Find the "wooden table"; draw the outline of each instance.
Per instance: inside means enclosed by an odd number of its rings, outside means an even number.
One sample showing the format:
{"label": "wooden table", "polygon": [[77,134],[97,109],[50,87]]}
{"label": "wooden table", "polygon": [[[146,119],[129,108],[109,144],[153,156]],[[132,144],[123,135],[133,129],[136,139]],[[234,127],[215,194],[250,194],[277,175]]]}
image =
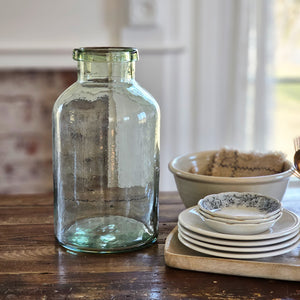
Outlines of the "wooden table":
{"label": "wooden table", "polygon": [[[166,267],[164,260],[164,242],[167,236],[176,224],[178,213],[184,209],[177,193],[160,193],[160,231],[158,242],[150,247],[142,250],[129,253],[117,254],[75,254],[67,251],[58,245],[53,234],[53,203],[52,195],[0,196],[0,299],[171,299],[300,299],[300,282],[293,282],[232,276],[182,270]],[[293,197],[286,198],[284,205],[300,213],[300,200]]]}

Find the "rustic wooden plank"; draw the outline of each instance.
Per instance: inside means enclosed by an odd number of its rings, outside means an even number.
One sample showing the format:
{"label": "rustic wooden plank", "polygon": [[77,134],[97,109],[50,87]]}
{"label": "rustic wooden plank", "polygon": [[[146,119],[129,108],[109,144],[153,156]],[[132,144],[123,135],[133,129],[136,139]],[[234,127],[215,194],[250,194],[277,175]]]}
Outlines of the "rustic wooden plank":
{"label": "rustic wooden plank", "polygon": [[166,204],[162,203],[159,208],[160,222],[177,222],[179,213],[185,209],[186,208],[182,205],[184,204],[170,204],[164,205]]}
{"label": "rustic wooden plank", "polygon": [[36,246],[39,245],[48,245],[48,244],[52,245],[55,241],[54,233],[53,224],[21,224],[19,225],[0,225],[0,234],[1,242],[0,249],[4,249],[7,247],[19,247],[17,246],[29,247],[32,245]]}
{"label": "rustic wooden plank", "polygon": [[0,195],[0,208],[6,207],[11,208],[33,207],[42,206],[51,206],[52,208],[53,202],[53,197],[52,193],[48,193],[50,194],[36,194],[32,195],[28,194],[24,195]]}
{"label": "rustic wooden plank", "polygon": [[299,295],[299,283],[289,283],[288,290],[285,282],[268,280],[255,279],[249,280],[243,277],[217,275],[206,273],[197,273],[189,271],[180,271],[166,267],[160,266],[148,271],[126,272],[121,273],[117,272],[111,272],[101,273],[97,272],[89,273],[73,273],[71,279],[66,271],[58,274],[54,274],[50,272],[45,272],[41,274],[24,274],[0,276],[0,291],[1,295],[6,295],[8,299],[13,296],[20,297],[34,297],[30,299],[41,299],[42,295],[54,299],[77,299],[81,297],[87,297],[84,299],[126,299],[127,295],[131,299],[242,299],[281,299],[285,298],[294,299],[298,299]]}
{"label": "rustic wooden plank", "polygon": [[[2,243],[0,246],[0,250],[3,247],[24,245],[29,246],[38,244],[50,244],[52,245],[55,240],[53,224],[40,224],[36,223],[32,224],[25,224],[21,223],[20,225],[0,225],[0,236]],[[167,223],[159,223],[159,230],[158,243],[164,243],[165,239],[172,229],[176,226],[176,222],[171,222]]]}
{"label": "rustic wooden plank", "polygon": [[57,245],[38,247],[26,247],[26,249],[19,248],[15,249],[11,247],[6,251],[1,251],[0,268],[0,274],[16,274],[46,273],[62,273],[66,274],[79,273],[101,273],[112,272],[119,273],[141,271],[151,271],[155,267],[159,268],[164,265],[164,245],[155,244],[141,251],[135,251],[130,253],[97,255],[81,253],[72,253]]}
{"label": "rustic wooden plank", "polygon": [[161,203],[165,205],[172,204],[182,204],[182,202],[178,193],[176,192],[161,192],[159,195],[159,199]]}
{"label": "rustic wooden plank", "polygon": [[[16,226],[14,225],[43,224],[53,224],[53,207],[43,207],[39,206],[37,207],[26,207],[16,208],[8,207],[10,208],[5,207],[0,209],[0,225],[11,225]],[[35,214],[31,214],[33,209],[34,209]]]}

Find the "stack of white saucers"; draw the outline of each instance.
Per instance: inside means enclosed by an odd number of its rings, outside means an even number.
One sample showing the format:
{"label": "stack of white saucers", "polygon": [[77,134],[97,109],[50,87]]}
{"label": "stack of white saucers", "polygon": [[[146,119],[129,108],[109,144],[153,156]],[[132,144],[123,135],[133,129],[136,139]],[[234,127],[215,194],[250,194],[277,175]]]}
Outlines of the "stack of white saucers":
{"label": "stack of white saucers", "polygon": [[[178,238],[184,245],[198,252],[210,255],[228,258],[247,259],[251,259],[275,256],[288,252],[297,247],[300,242],[299,226],[300,222],[299,217],[293,213],[273,203],[274,199],[263,201],[264,196],[248,193],[222,193],[224,194],[210,195],[215,199],[209,204],[203,204],[205,198],[199,201],[198,205],[187,209],[180,214],[178,220]],[[205,211],[207,209],[214,214],[212,215]],[[241,200],[240,205],[236,205],[238,200],[237,199]],[[217,207],[223,207],[219,210]],[[217,226],[214,222],[218,222]]]}

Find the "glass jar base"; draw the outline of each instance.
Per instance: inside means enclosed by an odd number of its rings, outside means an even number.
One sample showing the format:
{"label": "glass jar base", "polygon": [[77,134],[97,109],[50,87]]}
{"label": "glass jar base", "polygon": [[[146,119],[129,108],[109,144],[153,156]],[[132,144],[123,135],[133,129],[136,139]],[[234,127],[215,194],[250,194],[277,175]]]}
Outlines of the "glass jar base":
{"label": "glass jar base", "polygon": [[143,223],[133,219],[121,216],[105,216],[103,217],[95,217],[78,220],[64,231],[62,240],[58,239],[62,246],[70,250],[80,252],[103,253],[108,253],[125,252],[140,249],[156,241],[156,236],[150,232],[148,228]]}

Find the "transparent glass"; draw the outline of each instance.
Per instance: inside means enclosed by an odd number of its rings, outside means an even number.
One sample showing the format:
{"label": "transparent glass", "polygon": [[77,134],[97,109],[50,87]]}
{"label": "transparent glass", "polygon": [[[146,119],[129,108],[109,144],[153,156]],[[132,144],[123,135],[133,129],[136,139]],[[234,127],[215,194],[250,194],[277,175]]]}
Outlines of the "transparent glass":
{"label": "transparent glass", "polygon": [[55,233],[58,241],[62,246],[75,251],[105,253],[129,251],[143,247],[156,241],[158,233],[159,148],[159,137],[160,115],[158,105],[152,96],[138,85],[135,79],[135,62],[138,58],[137,50],[132,48],[74,48],[73,58],[78,61],[78,80],[59,96],[53,108],[53,142],[54,210]]}

